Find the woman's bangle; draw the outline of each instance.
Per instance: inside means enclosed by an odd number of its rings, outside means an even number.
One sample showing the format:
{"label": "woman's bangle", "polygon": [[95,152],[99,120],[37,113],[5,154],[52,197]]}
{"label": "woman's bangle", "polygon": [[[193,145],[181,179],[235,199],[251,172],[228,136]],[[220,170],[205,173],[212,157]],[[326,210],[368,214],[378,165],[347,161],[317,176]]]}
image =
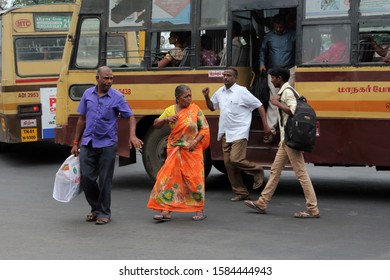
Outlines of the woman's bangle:
{"label": "woman's bangle", "polygon": [[79,143],[79,141],[77,140],[73,140],[73,145],[78,145]]}

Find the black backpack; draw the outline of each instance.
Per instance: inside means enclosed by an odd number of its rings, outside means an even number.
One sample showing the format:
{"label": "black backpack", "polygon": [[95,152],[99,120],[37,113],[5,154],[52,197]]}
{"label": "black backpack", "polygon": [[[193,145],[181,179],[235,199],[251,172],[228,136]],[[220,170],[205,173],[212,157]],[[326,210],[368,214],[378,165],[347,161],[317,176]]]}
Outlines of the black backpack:
{"label": "black backpack", "polygon": [[[289,117],[286,124],[285,129],[285,141],[287,146],[293,149],[302,151],[311,152],[314,148],[316,136],[316,114],[314,110],[307,102],[306,98],[302,96],[298,96],[297,92],[291,87],[287,87],[292,90],[296,98],[297,102],[297,106],[294,115]],[[280,114],[282,118],[282,112],[283,111],[279,110]]]}

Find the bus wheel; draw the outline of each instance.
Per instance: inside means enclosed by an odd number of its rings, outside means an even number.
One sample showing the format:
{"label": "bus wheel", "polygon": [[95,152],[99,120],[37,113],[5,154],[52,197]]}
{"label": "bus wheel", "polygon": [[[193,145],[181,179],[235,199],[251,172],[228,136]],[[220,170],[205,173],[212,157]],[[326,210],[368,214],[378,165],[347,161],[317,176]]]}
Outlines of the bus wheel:
{"label": "bus wheel", "polygon": [[4,153],[5,152],[9,149],[10,145],[9,143],[1,142],[0,143],[0,153]]}
{"label": "bus wheel", "polygon": [[[144,143],[142,155],[143,163],[146,171],[150,178],[154,181],[156,180],[157,173],[164,163],[166,159],[167,155],[167,142],[170,131],[169,126],[165,126],[160,129],[155,129],[151,128],[147,133]],[[210,150],[206,149],[204,152],[204,159],[205,177],[207,177],[211,171],[212,165]]]}
{"label": "bus wheel", "polygon": [[150,128],[146,135],[142,151],[142,157],[144,166],[147,173],[152,180],[156,181],[156,176],[159,170],[162,166],[166,159],[167,147],[166,149],[168,137],[170,133],[170,129],[166,124],[160,129]]}

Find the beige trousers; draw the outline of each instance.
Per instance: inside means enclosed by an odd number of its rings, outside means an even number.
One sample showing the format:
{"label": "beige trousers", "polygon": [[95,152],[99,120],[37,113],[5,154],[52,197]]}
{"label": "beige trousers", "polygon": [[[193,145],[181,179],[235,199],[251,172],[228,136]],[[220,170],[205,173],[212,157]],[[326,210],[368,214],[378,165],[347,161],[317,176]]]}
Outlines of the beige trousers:
{"label": "beige trousers", "polygon": [[244,185],[241,173],[243,171],[248,174],[253,175],[263,170],[263,168],[260,164],[256,163],[246,160],[246,156],[247,140],[243,139],[237,140],[227,144],[225,136],[223,136],[222,141],[222,146],[224,162],[228,177],[231,184],[232,190],[236,195],[248,195],[249,193],[246,186]]}
{"label": "beige trousers", "polygon": [[283,169],[286,164],[290,161],[296,176],[303,190],[306,201],[306,206],[309,211],[315,213],[319,212],[317,204],[317,200],[315,192],[310,178],[307,171],[303,155],[303,152],[295,150],[290,148],[283,142],[281,142],[273,163],[271,167],[271,170],[269,179],[259,198],[256,203],[260,208],[265,209],[267,208],[267,205],[270,201],[276,189]]}

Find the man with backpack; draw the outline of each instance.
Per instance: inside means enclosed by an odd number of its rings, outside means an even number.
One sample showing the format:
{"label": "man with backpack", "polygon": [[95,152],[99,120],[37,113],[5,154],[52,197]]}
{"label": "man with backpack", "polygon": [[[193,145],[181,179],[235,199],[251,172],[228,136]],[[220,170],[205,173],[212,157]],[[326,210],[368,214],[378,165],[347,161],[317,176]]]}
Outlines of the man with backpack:
{"label": "man with backpack", "polygon": [[279,115],[280,141],[278,150],[273,163],[271,167],[269,179],[260,196],[257,201],[245,200],[245,205],[255,210],[261,214],[265,214],[268,205],[277,187],[281,173],[285,165],[290,161],[296,176],[302,187],[306,201],[306,209],[300,212],[293,213],[295,218],[319,218],[320,216],[315,192],[306,168],[304,157],[302,151],[293,149],[286,145],[284,126],[286,125],[288,118],[294,114],[297,106],[297,101],[293,89],[288,82],[290,75],[289,69],[275,67],[269,70],[269,74],[271,77],[271,81],[275,87],[280,89],[277,96],[271,97],[271,103],[279,108],[281,112]]}

